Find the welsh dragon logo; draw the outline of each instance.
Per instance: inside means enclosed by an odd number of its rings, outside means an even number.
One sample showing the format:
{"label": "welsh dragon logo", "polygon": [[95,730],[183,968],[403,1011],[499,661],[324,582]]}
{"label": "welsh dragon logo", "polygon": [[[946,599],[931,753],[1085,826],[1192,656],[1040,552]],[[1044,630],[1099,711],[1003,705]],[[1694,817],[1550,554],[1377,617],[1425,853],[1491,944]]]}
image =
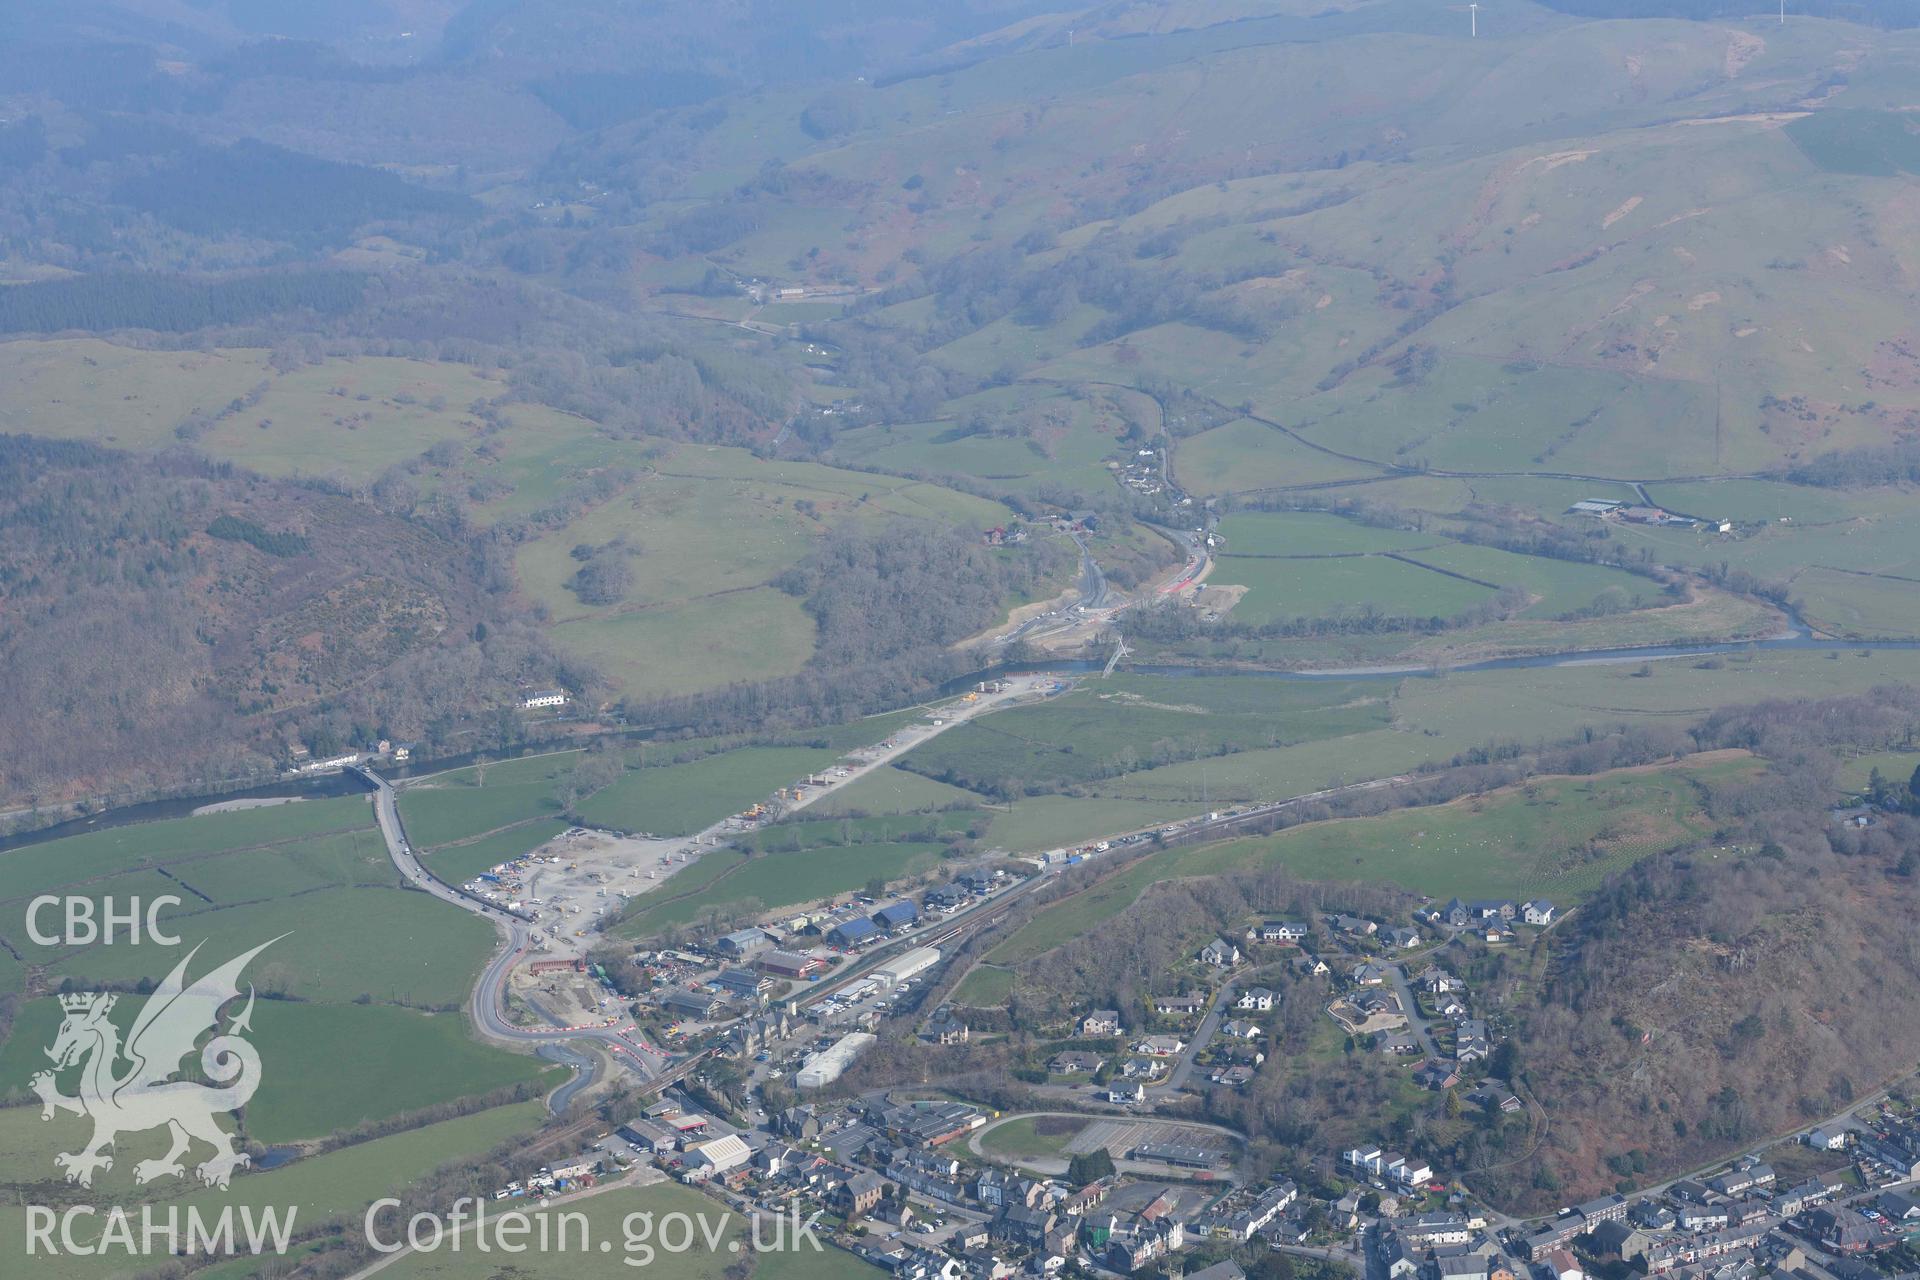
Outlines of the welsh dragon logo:
{"label": "welsh dragon logo", "polygon": [[[241,1108],[258,1088],[261,1068],[258,1053],[241,1034],[249,1030],[255,995],[249,985],[245,1008],[199,1049],[200,1068],[211,1084],[172,1079],[205,1031],[217,1030],[221,1008],[241,994],[236,983],[242,970],[270,941],[187,984],[185,971],[199,949],[197,945],[149,997],[122,1044],[119,1028],[109,1018],[118,997],[105,992],[60,995],[65,1017],[47,1054],[55,1068],[37,1073],[30,1084],[43,1103],[42,1120],[50,1120],[60,1110],[92,1118],[93,1137],[82,1150],[55,1156],[68,1181],[90,1187],[95,1171],[112,1169],[111,1151],[118,1135],[166,1127],[172,1142],[164,1157],[139,1161],[134,1170],[137,1183],[186,1173],[182,1161],[197,1140],[214,1148],[214,1154],[194,1170],[202,1184],[227,1188],[234,1168],[249,1164],[251,1159],[217,1123],[215,1116]],[[78,1096],[68,1096],[58,1091],[56,1072],[82,1065]]]}

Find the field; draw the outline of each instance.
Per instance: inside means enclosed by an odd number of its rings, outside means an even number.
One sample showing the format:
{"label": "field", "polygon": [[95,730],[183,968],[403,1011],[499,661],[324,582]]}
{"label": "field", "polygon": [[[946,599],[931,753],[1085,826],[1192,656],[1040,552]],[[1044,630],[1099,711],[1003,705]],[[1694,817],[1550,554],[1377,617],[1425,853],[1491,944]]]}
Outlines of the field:
{"label": "field", "polygon": [[[381,1196],[397,1192],[444,1164],[481,1153],[534,1132],[543,1115],[539,1102],[528,1102],[497,1108],[302,1159],[273,1171],[238,1174],[229,1191],[201,1190],[169,1182],[163,1202],[216,1215],[226,1205],[295,1210],[299,1227],[312,1227],[334,1217],[356,1222],[367,1204]],[[48,1188],[25,1179],[54,1176],[50,1151],[72,1149],[86,1132],[85,1122],[70,1118],[43,1125],[36,1110],[18,1108],[0,1111],[0,1166],[20,1178],[19,1189],[39,1203],[57,1203]],[[89,1280],[128,1277],[147,1270],[151,1262],[139,1254],[86,1257],[64,1254],[35,1261],[34,1274],[64,1280]],[[113,1169],[96,1185],[122,1203],[132,1203],[134,1160],[164,1151],[164,1136],[151,1132],[123,1142]],[[25,1209],[12,1204],[0,1208],[0,1251],[15,1257],[25,1255]]]}
{"label": "field", "polygon": [[[641,1274],[675,1280],[722,1280],[723,1274],[743,1264],[741,1254],[752,1250],[748,1226],[736,1212],[692,1189],[665,1182],[641,1187],[620,1187],[542,1211],[521,1203],[515,1208],[555,1220],[545,1233],[537,1222],[524,1251],[515,1254],[512,1273],[527,1280],[607,1280]],[[800,1248],[752,1253],[752,1275],[763,1280],[868,1280],[885,1274],[857,1258],[830,1247],[818,1253],[803,1242]],[[466,1236],[457,1251],[449,1244],[438,1252],[410,1254],[395,1261],[383,1272],[395,1280],[494,1280],[501,1265]],[[682,1223],[688,1225],[694,1247],[677,1253],[662,1245],[680,1242]],[[718,1247],[711,1250],[699,1222],[714,1232]],[[563,1229],[557,1218],[563,1214],[584,1216]],[[762,1227],[767,1244],[772,1242],[773,1226]]]}
{"label": "field", "polygon": [[1574,904],[1606,876],[1648,855],[1708,836],[1712,827],[1702,811],[1702,786],[1751,776],[1759,766],[1742,752],[1699,756],[1673,767],[1619,770],[1589,778],[1548,778],[1443,805],[1396,811],[1384,816],[1309,823],[1268,837],[1231,840],[1149,854],[1085,892],[1043,909],[987,955],[993,963],[1016,965],[1097,928],[1130,906],[1154,883],[1177,877],[1213,875],[1279,864],[1301,879],[1323,881],[1380,881],[1435,898],[1549,897],[1564,908]]}
{"label": "field", "polygon": [[1606,876],[1652,853],[1710,835],[1712,825],[1702,812],[1700,786],[1752,776],[1758,768],[1745,754],[1721,753],[1670,768],[1618,771],[1589,778],[1550,778],[1445,805],[1370,818],[1311,824],[1261,839],[1229,842],[1183,854],[1172,860],[1179,875],[1201,875],[1245,867],[1281,864],[1303,879],[1384,881],[1427,896],[1473,898],[1546,896],[1566,907],[1591,890]]}
{"label": "field", "polygon": [[684,835],[696,832],[767,797],[778,787],[790,785],[838,758],[840,752],[829,748],[791,747],[748,747],[690,762],[635,769],[579,805],[581,816],[598,825],[663,835]]}
{"label": "field", "polygon": [[950,998],[957,1004],[986,1008],[999,1007],[1005,1004],[1013,989],[1013,974],[1005,969],[980,964],[972,969],[953,990]]}
{"label": "field", "polygon": [[[364,801],[356,797],[231,812],[132,826],[24,847],[3,856],[21,875],[8,886],[93,900],[96,910],[171,893],[182,901],[158,916],[160,928],[180,938],[178,948],[144,936],[139,942],[37,946],[26,934],[24,895],[0,902],[0,934],[53,984],[158,982],[196,946],[190,978],[264,943],[242,978],[259,996],[252,1023],[266,1071],[245,1115],[248,1135],[263,1143],[315,1138],[537,1077],[545,1064],[472,1041],[460,1009],[494,942],[490,926],[463,911],[401,887]],[[25,1002],[0,1053],[0,1074],[23,1082],[37,1066],[60,1018],[56,1003],[45,995]],[[140,999],[123,996],[116,1014],[130,1024]]]}
{"label": "field", "polygon": [[1014,1160],[1063,1157],[1075,1137],[1085,1127],[1085,1123],[1052,1116],[1017,1116],[990,1127],[980,1139],[981,1150],[991,1156]]}
{"label": "field", "polygon": [[1127,677],[1088,683],[1041,705],[1009,709],[956,728],[902,757],[899,766],[954,785],[1005,795],[1018,795],[1028,787],[1085,783],[1169,761],[1341,736],[1386,724],[1387,712],[1377,690],[1346,682],[1296,684],[1209,678],[1185,679]]}
{"label": "field", "polygon": [[1257,624],[1293,617],[1315,617],[1371,611],[1390,616],[1450,617],[1487,602],[1503,586],[1525,592],[1530,601],[1522,617],[1553,618],[1588,609],[1606,592],[1616,612],[1653,604],[1660,592],[1653,582],[1609,567],[1535,557],[1455,541],[1442,534],[1373,526],[1330,514],[1306,512],[1245,512],[1225,517],[1218,528],[1224,541],[1208,584],[1245,587],[1246,594],[1232,609],[1233,620]]}
{"label": "field", "polygon": [[[813,463],[763,461],[740,449],[646,442],[610,447],[610,458],[640,469],[633,481],[572,519],[522,544],[516,556],[517,573],[531,598],[548,611],[557,642],[603,665],[622,693],[634,696],[669,694],[794,672],[812,652],[812,624],[795,601],[767,584],[803,557],[815,536],[843,521],[929,520],[944,525],[989,527],[1013,518],[1007,507],[924,482],[856,473]],[[610,604],[587,604],[565,585],[579,567],[574,548],[625,547],[632,580],[622,599]]]}
{"label": "field", "polygon": [[[819,900],[861,888],[872,879],[897,880],[923,872],[938,862],[939,846],[927,843],[876,842],[844,845],[819,844],[797,851],[776,852],[746,859],[723,850],[709,853],[687,870],[705,872],[709,864],[718,864],[710,875],[702,874],[682,890],[679,883],[686,870],[638,901],[638,911],[621,922],[615,931],[621,937],[645,938],[697,919],[704,910],[753,903],[767,910]],[[665,896],[691,889],[687,896],[665,900]]]}
{"label": "field", "polygon": [[1103,387],[1080,394],[1027,385],[982,391],[946,402],[941,420],[922,423],[885,424],[842,431],[835,439],[834,456],[848,461],[913,474],[961,476],[1024,492],[1042,486],[1060,486],[1090,494],[1104,493],[1114,484],[1105,463],[1125,449],[1117,437],[1128,422],[1158,414],[1146,397]]}

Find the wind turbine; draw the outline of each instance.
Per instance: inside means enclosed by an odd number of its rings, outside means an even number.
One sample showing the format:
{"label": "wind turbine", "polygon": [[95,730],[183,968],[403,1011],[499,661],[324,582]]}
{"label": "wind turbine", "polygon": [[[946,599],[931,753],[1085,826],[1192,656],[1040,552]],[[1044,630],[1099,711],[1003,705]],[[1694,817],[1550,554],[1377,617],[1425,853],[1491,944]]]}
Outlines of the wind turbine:
{"label": "wind turbine", "polygon": [[[1470,12],[1470,38],[1477,38],[1477,12],[1478,4],[1475,2],[1468,5]],[[1784,0],[1780,1],[1784,4]]]}

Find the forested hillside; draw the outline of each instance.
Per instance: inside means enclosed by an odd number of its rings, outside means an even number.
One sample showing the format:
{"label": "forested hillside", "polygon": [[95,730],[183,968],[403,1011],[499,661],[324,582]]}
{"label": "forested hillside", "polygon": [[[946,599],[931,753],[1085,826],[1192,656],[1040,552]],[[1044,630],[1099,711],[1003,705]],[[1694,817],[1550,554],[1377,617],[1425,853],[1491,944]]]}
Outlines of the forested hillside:
{"label": "forested hillside", "polygon": [[0,719],[0,766],[7,794],[40,803],[238,778],[283,764],[296,743],[323,754],[361,748],[381,737],[489,746],[513,735],[518,682],[561,680],[590,689],[590,676],[568,668],[488,590],[485,556],[455,538],[320,489],[269,481],[180,457],[140,459],[87,446],[0,436],[0,688],[10,712]]}

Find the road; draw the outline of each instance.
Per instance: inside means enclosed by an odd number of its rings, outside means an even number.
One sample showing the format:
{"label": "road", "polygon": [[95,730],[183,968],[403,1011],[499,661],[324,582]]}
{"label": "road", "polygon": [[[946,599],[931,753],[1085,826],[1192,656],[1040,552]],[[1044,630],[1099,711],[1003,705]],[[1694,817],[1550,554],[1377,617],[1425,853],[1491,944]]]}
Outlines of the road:
{"label": "road", "polygon": [[1190,1043],[1164,1082],[1148,1091],[1148,1096],[1156,1101],[1163,1100],[1176,1094],[1183,1088],[1193,1069],[1198,1057],[1215,1036],[1227,1010],[1232,1008],[1237,998],[1237,982],[1227,981],[1216,993],[1213,1003],[1199,1025]]}
{"label": "road", "polygon": [[1422,1053],[1427,1060],[1440,1060],[1440,1055],[1428,1023],[1421,1014],[1405,972],[1406,960],[1385,965],[1395,992],[1402,1005],[1410,1031],[1419,1039]]}
{"label": "road", "polygon": [[[623,1019],[610,1020],[606,1025],[529,1027],[514,1023],[505,1012],[512,969],[534,953],[532,920],[441,880],[424,867],[407,838],[392,784],[368,767],[351,765],[348,770],[372,786],[376,820],[393,865],[410,884],[442,901],[487,919],[501,934],[501,943],[478,979],[469,1002],[471,1016],[484,1037],[502,1042],[556,1047],[579,1040],[596,1044],[652,1087],[678,1077],[691,1065],[653,1046]],[[787,805],[787,813],[802,809],[943,732],[987,710],[1052,688],[1057,682],[1052,677],[1030,676],[1010,679],[1000,691],[978,695],[971,701],[958,700],[941,710],[940,723],[912,726],[893,735],[891,746],[867,754],[861,762],[823,786],[807,789],[800,800]],[[576,1067],[576,1076],[549,1097],[549,1108],[557,1114],[594,1079],[594,1059],[577,1054],[558,1059]],[[699,848],[731,830],[728,819],[688,839],[689,848]]]}
{"label": "road", "polygon": [[[410,884],[440,900],[488,919],[502,935],[502,943],[483,972],[468,1003],[475,1024],[486,1038],[521,1044],[553,1045],[582,1040],[595,1042],[648,1081],[669,1071],[672,1059],[617,1022],[606,1026],[577,1028],[529,1028],[515,1024],[505,1015],[506,990],[511,969],[530,952],[530,924],[525,918],[450,885],[426,871],[406,838],[391,784],[370,769],[355,766],[354,772],[372,784],[376,820],[393,865]],[[555,1093],[548,1104],[557,1112],[591,1079],[591,1073],[577,1077]]]}

